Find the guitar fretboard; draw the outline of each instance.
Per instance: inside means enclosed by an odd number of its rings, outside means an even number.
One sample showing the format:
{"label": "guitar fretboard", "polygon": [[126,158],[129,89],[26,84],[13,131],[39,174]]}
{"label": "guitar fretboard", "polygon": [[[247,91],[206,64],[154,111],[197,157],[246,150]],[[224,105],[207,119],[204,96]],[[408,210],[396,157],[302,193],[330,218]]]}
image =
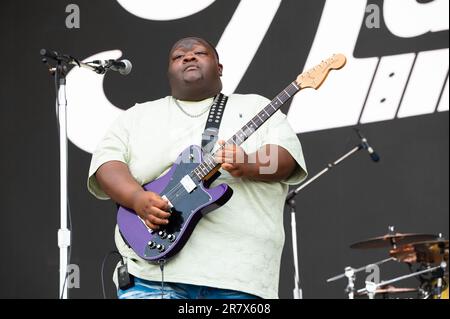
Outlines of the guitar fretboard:
{"label": "guitar fretboard", "polygon": [[[245,141],[260,127],[285,103],[300,90],[295,81],[293,82],[281,92],[266,106],[254,117],[235,134],[227,141],[225,145],[240,145]],[[214,159],[214,154],[205,154],[202,162],[191,173],[192,177],[197,177],[199,181],[205,177],[219,165]],[[222,147],[215,152],[221,151]]]}

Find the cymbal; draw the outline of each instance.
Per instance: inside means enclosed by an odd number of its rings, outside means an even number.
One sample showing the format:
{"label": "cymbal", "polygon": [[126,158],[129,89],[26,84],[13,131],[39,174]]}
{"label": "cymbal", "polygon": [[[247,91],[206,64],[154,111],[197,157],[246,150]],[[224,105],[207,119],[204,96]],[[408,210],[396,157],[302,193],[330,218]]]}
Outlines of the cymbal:
{"label": "cymbal", "polygon": [[400,262],[413,263],[439,264],[444,261],[448,263],[449,247],[449,241],[447,240],[438,239],[429,241],[416,242],[401,246],[390,250],[390,255],[395,258]]}
{"label": "cymbal", "polygon": [[[404,293],[415,292],[419,290],[416,288],[399,288],[392,286],[387,286],[384,288],[380,288],[375,291],[376,294],[393,294]],[[369,294],[366,292],[362,292],[357,295],[363,296]]]}
{"label": "cymbal", "polygon": [[408,233],[396,233],[394,234],[387,234],[383,236],[372,238],[352,244],[349,248],[360,249],[382,248],[386,247],[399,246],[415,242],[420,242],[438,239],[437,235],[430,234]]}

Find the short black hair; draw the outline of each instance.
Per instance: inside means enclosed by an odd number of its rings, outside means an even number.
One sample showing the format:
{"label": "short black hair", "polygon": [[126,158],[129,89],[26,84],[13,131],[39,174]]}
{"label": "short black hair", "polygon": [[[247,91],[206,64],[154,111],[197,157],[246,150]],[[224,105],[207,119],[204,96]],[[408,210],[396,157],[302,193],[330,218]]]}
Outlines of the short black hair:
{"label": "short black hair", "polygon": [[171,52],[176,44],[183,40],[187,39],[191,39],[195,40],[199,42],[202,42],[208,45],[214,52],[216,56],[218,61],[220,61],[219,55],[215,47],[212,43],[205,39],[199,37],[193,36],[187,36],[176,41],[172,47],[170,51]]}

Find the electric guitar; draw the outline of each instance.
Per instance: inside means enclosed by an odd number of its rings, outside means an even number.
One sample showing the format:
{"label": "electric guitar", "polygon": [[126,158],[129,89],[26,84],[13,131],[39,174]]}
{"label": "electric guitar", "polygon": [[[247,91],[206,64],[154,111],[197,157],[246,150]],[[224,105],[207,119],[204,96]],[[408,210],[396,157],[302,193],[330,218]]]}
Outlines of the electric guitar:
{"label": "electric guitar", "polygon": [[[163,198],[169,201],[170,212],[169,223],[163,226],[157,231],[151,230],[139,216],[133,210],[119,206],[117,220],[120,232],[127,243],[141,258],[151,262],[156,262],[170,258],[180,251],[188,240],[198,222],[204,215],[225,204],[232,197],[232,189],[224,183],[209,189],[210,184],[217,178],[221,164],[214,162],[214,154],[203,154],[202,149],[195,144],[185,149],[179,156],[168,172],[157,179],[144,185],[144,189],[158,194]],[[285,103],[300,90],[306,88],[318,89],[322,84],[331,70],[337,70],[343,67],[347,61],[343,54],[336,54],[308,71],[303,73],[280,93],[251,120],[225,143],[240,145],[264,123]]]}

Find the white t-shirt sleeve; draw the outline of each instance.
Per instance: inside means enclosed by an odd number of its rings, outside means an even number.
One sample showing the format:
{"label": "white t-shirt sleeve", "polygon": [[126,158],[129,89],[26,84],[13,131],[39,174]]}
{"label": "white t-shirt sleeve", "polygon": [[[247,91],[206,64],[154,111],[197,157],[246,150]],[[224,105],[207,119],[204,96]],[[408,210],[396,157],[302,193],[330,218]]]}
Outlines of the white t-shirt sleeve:
{"label": "white t-shirt sleeve", "polygon": [[100,199],[109,199],[109,196],[103,192],[98,183],[95,174],[99,167],[105,163],[111,161],[119,161],[128,164],[129,160],[129,153],[128,144],[129,132],[131,125],[131,109],[122,113],[113,123],[97,146],[92,156],[87,184],[88,190],[96,197]]}
{"label": "white t-shirt sleeve", "polygon": [[[307,171],[300,141],[287,120],[286,116],[279,110],[261,127],[261,137],[262,145],[266,145],[271,144],[280,146],[287,150],[297,163],[298,164],[294,172],[287,179],[281,182],[290,185],[294,185],[299,183],[307,177]],[[270,101],[264,98],[266,105],[271,102]]]}

